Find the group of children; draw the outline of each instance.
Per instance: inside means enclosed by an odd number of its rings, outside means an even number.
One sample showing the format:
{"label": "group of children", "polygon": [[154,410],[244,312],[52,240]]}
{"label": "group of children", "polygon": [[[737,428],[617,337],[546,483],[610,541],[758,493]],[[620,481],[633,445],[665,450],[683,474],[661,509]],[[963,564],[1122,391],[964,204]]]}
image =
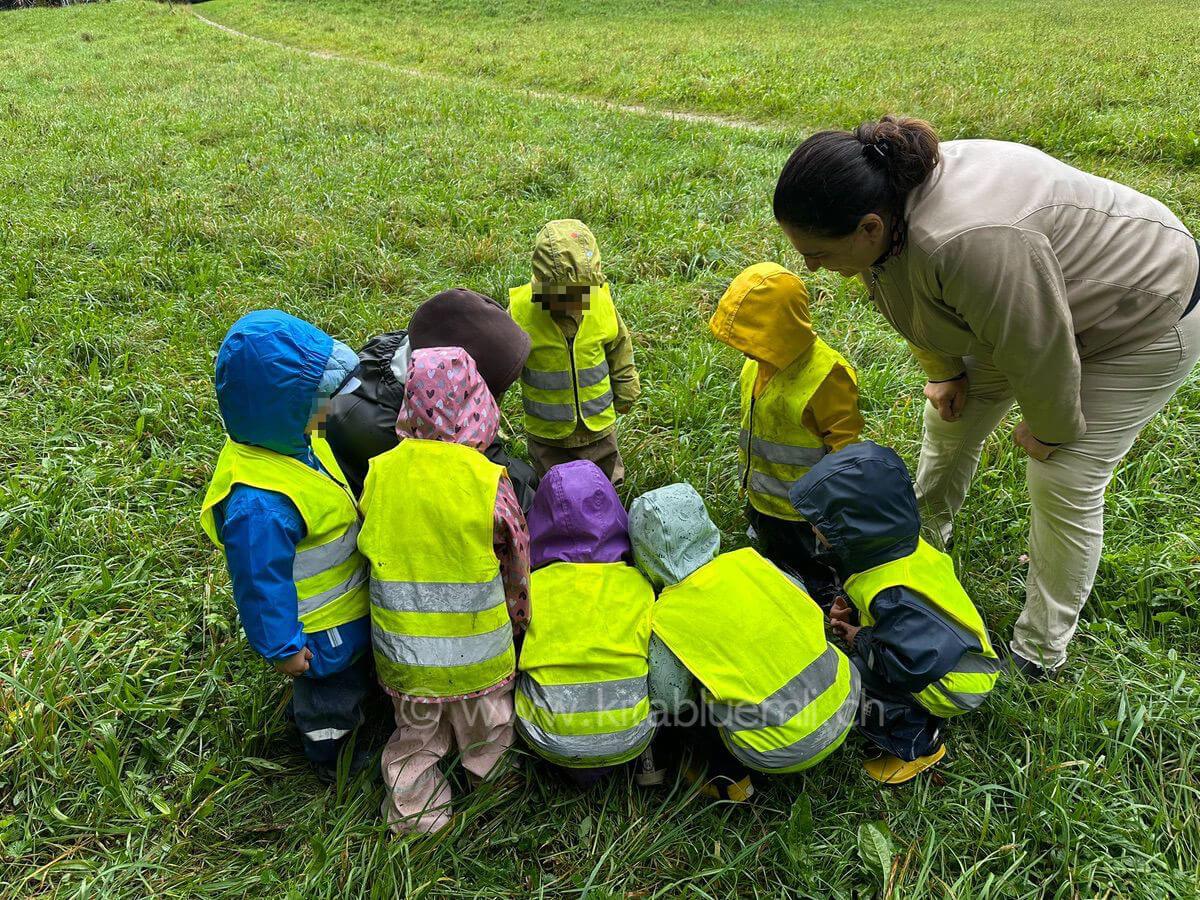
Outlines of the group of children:
{"label": "group of children", "polygon": [[[505,773],[516,732],[533,752],[584,786],[635,760],[641,784],[662,780],[656,759],[676,758],[709,795],[740,801],[753,795],[752,773],[796,773],[824,760],[855,726],[878,751],[864,768],[883,783],[903,783],[942,758],[946,720],[980,705],[1000,667],[979,614],[956,578],[950,558],[923,542],[911,480],[897,454],[863,439],[854,368],[813,332],[802,280],[773,263],[751,266],[734,280],[709,323],[714,336],[747,356],[741,375],[740,483],[748,501],[749,533],[760,548],[720,553],[718,532],[695,488],[681,482],[647,492],[625,509],[616,491],[624,474],[614,424],[640,394],[629,333],[613,303],[593,234],[576,219],[546,224],[536,239],[530,282],[512,290],[507,312],[488,298],[461,289],[437,295],[419,308],[408,329],[374,338],[358,355],[310,324],[275,310],[250,313],[232,326],[217,355],[216,391],[228,435],[203,504],[202,527],[225,554],[243,627],[253,648],[295,681],[290,711],[310,761],[327,774],[363,719],[363,705],[376,680],[391,700],[396,729],[382,751],[386,818],[396,831],[435,832],[450,820],[452,790],[439,764],[454,752],[473,783]],[[500,398],[519,379],[531,466],[509,455],[498,439]],[[361,769],[371,754],[358,747],[348,765]]]}

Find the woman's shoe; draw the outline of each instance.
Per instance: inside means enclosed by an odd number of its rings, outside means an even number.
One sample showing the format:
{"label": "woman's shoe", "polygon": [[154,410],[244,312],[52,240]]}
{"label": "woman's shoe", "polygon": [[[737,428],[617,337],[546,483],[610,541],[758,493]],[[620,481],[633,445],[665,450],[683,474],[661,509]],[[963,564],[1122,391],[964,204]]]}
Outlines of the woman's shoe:
{"label": "woman's shoe", "polygon": [[944,743],[930,754],[908,761],[889,755],[885,755],[867,760],[864,764],[864,769],[869,777],[882,784],[897,785],[910,781],[922,772],[932,767],[945,756],[946,751]]}
{"label": "woman's shoe", "polygon": [[1035,682],[1056,681],[1065,666],[1065,662],[1054,668],[1045,667],[1034,661],[1027,659],[1010,648],[1007,654],[1007,666],[1011,671],[1024,677],[1028,681]]}

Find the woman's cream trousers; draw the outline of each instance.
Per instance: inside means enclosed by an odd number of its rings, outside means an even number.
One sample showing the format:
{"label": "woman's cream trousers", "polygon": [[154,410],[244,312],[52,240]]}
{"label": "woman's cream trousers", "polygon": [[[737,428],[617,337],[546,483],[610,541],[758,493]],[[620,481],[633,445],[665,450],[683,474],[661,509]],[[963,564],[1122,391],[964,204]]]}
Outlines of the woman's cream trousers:
{"label": "woman's cream trousers", "polygon": [[[1084,437],[1058,448],[1046,462],[1027,461],[1027,483],[1031,504],[1028,572],[1025,605],[1015,626],[1011,646],[1019,655],[1052,669],[1066,660],[1066,649],[1076,629],[1080,612],[1092,589],[1103,545],[1104,493],[1114,471],[1144,426],[1161,410],[1189,374],[1200,356],[1200,307],[1149,346],[1114,359],[1082,362],[1080,393],[1088,431]],[[990,363],[968,359],[968,398],[959,421],[945,422],[929,403],[924,410],[924,431],[916,488],[927,530],[945,544],[951,536],[953,518],[961,507],[977,467],[984,442],[1009,411],[1014,401],[1004,376]]]}

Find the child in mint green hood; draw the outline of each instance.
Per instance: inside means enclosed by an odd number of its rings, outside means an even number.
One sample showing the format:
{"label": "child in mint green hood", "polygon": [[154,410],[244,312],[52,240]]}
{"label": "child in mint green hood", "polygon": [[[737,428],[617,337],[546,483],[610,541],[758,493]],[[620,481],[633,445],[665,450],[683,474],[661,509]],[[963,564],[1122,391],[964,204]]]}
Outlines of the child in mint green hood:
{"label": "child in mint green hood", "polygon": [[[666,757],[680,756],[686,747],[698,759],[684,771],[690,782],[699,781],[701,764],[707,766],[709,781],[701,790],[706,794],[719,799],[744,800],[754,795],[750,772],[727,751],[714,727],[697,720],[701,702],[694,677],[658,636],[652,633],[649,648],[649,685],[652,704],[664,718],[658,746]],[[653,490],[633,500],[629,514],[629,530],[635,564],[658,591],[680,582],[717,557],[720,551],[720,533],[709,517],[702,499],[690,484],[676,483]]]}

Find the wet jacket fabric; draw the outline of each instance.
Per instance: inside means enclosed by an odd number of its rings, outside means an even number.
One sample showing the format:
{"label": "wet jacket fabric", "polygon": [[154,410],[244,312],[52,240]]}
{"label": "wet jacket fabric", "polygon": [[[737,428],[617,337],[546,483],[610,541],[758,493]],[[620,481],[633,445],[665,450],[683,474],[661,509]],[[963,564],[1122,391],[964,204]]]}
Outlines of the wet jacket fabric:
{"label": "wet jacket fabric", "polygon": [[[713,336],[757,363],[757,375],[753,390],[754,397],[759,397],[774,376],[794,363],[812,348],[816,339],[811,322],[807,288],[797,275],[773,263],[759,263],[741,272],[722,297],[709,323]],[[858,389],[853,374],[845,364],[836,364],[813,394],[803,414],[801,424],[835,451],[859,439],[864,423],[858,407]]]}
{"label": "wet jacket fabric", "polygon": [[[823,460],[793,487],[791,499],[798,512],[818,529],[832,545],[828,555],[843,579],[910,555],[917,549],[920,521],[911,479],[901,459],[892,451],[867,440],[849,446]],[[912,589],[900,585],[880,592],[871,604],[876,624],[859,630],[853,652],[864,677],[864,686],[869,693],[887,696],[920,692],[952,670],[966,652],[980,652],[981,644],[967,629],[951,625],[934,613]]]}
{"label": "wet jacket fabric", "polygon": [[[406,377],[404,402],[394,428],[400,440],[411,438],[460,444],[482,452],[494,441],[499,424],[499,410],[467,351],[456,347],[413,351]],[[493,548],[497,558],[510,618],[517,630],[522,629],[530,614],[529,593],[529,543],[525,518],[507,476],[502,473],[497,488],[493,520]],[[501,689],[511,683],[511,677],[483,691],[463,695],[432,697],[408,696],[385,686],[389,694],[418,702],[447,702],[477,696]],[[396,490],[399,486],[376,485],[369,473],[361,500],[364,516],[370,517],[372,491]]]}
{"label": "wet jacket fabric", "polygon": [[906,203],[907,235],[903,250],[875,268],[865,280],[876,308],[911,345],[930,380],[945,380],[965,372],[963,357],[976,357],[1002,370],[1034,436],[1048,443],[1068,443],[1084,434],[1087,427],[1080,401],[1081,360],[1108,360],[1146,347],[1178,322],[1197,284],[1198,262],[1194,238],[1178,217],[1162,203],[1127,186],[1084,172],[1029,146],[995,140],[955,140],[940,144],[941,161],[931,176],[909,194]]}
{"label": "wet jacket fabric", "polygon": [[[304,431],[318,400],[336,390],[357,363],[353,351],[312,325],[275,309],[248,313],[231,327],[218,352],[215,387],[222,416],[230,439],[286,455],[322,472]],[[345,669],[370,645],[368,617],[325,631],[305,634],[299,621],[293,567],[297,546],[307,533],[300,512],[284,494],[240,484],[214,510],[216,525],[226,556],[234,597],[250,647],[269,661],[282,661],[307,647],[313,655],[305,677],[320,679]]]}
{"label": "wet jacket fabric", "polygon": [[[498,402],[518,376],[529,351],[529,339],[495,300],[470,290],[457,288],[436,294],[415,310],[408,329],[383,334],[369,340],[359,352],[359,364],[355,372],[361,383],[351,394],[334,398],[326,426],[327,437],[356,495],[361,493],[370,459],[396,446],[395,424],[403,401],[407,369],[413,350],[441,347],[463,347],[472,357],[481,376]],[[530,465],[509,455],[497,439],[483,451],[490,461],[506,467],[523,509],[527,509],[538,481]]]}
{"label": "wet jacket fabric", "polygon": [[355,495],[361,495],[370,459],[396,446],[395,422],[403,402],[403,395],[411,349],[407,331],[402,330],[375,336],[358,351],[359,362],[354,374],[361,382],[352,392],[335,398],[331,402],[326,424],[326,437]]}

